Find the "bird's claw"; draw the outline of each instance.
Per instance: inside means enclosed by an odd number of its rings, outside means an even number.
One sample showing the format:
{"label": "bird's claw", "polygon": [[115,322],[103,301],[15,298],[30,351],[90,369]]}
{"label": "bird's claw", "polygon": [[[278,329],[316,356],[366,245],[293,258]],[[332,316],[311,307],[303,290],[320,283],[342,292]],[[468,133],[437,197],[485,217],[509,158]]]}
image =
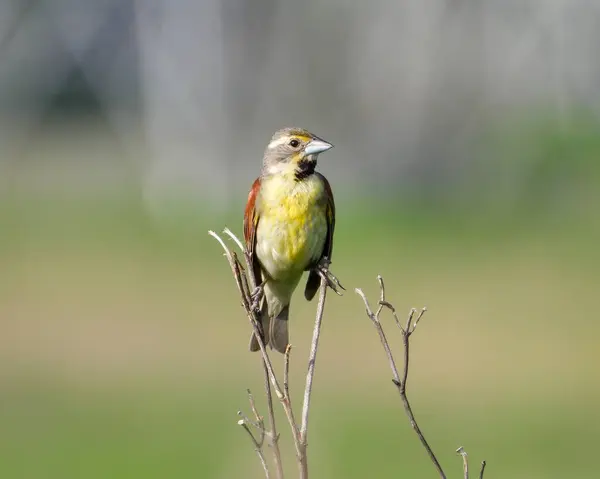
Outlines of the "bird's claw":
{"label": "bird's claw", "polygon": [[336,276],[329,270],[329,266],[331,262],[328,258],[324,257],[318,265],[317,269],[321,277],[325,279],[327,283],[327,286],[331,288],[337,295],[342,296],[343,294],[340,290],[346,290],[344,286],[340,282]]}
{"label": "bird's claw", "polygon": [[251,306],[254,311],[260,311],[260,304],[262,299],[264,295],[264,288],[262,284],[261,284],[254,289],[250,295],[250,299],[252,300]]}

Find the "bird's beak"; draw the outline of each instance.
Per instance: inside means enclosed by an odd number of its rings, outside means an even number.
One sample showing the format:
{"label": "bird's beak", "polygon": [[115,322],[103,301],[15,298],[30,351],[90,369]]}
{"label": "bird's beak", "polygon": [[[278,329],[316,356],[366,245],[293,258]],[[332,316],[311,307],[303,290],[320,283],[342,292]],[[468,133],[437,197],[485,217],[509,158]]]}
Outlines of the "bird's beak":
{"label": "bird's beak", "polygon": [[309,142],[306,146],[304,151],[306,155],[315,155],[331,149],[333,145],[320,139],[314,139]]}

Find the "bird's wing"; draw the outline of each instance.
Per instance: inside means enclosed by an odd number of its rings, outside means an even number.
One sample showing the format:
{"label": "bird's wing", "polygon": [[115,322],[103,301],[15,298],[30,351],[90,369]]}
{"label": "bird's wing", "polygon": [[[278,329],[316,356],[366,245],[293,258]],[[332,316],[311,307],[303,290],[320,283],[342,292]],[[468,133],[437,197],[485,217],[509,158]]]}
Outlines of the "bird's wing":
{"label": "bird's wing", "polygon": [[256,233],[258,225],[259,217],[256,207],[256,201],[261,184],[259,177],[254,182],[250,190],[244,214],[243,228],[246,247],[252,259],[252,266],[257,286],[261,281],[261,274],[260,265],[255,251],[256,239]]}
{"label": "bird's wing", "polygon": [[[326,204],[327,234],[323,249],[318,261],[317,264],[326,256],[331,262],[332,256],[334,231],[335,227],[335,205],[331,187],[327,179],[319,173],[314,173],[319,176],[323,183],[326,195]],[[316,271],[312,270],[309,275],[305,290],[305,297],[308,301],[312,300],[318,289],[320,284],[320,276]],[[311,265],[313,269],[316,264],[315,264]]]}

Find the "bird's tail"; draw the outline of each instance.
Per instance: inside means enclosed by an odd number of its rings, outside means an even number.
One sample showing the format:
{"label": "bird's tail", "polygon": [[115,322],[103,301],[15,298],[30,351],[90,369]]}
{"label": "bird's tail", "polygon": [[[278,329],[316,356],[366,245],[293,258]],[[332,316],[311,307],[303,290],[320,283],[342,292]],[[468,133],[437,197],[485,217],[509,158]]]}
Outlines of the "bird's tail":
{"label": "bird's tail", "polygon": [[271,347],[284,354],[288,345],[289,338],[288,331],[289,305],[288,303],[275,318],[274,317],[270,324],[270,341]]}
{"label": "bird's tail", "polygon": [[[270,319],[266,300],[262,306],[260,318],[262,336],[265,346],[269,345],[281,353],[285,353],[289,339],[288,329],[289,303],[282,308],[275,318]],[[250,344],[250,351],[257,351],[261,349],[254,333],[252,333]]]}

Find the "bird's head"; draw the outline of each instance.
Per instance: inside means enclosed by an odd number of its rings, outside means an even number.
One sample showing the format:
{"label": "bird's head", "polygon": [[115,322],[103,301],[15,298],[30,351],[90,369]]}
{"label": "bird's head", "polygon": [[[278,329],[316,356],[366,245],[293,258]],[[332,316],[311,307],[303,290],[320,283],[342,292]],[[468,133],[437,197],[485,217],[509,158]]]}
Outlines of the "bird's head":
{"label": "bird's head", "polygon": [[294,174],[298,178],[306,177],[314,172],[317,162],[317,158],[319,154],[330,149],[333,145],[319,138],[306,130],[298,128],[285,128],[276,132],[273,136],[265,151],[263,161],[263,174],[271,175],[274,174]]}

